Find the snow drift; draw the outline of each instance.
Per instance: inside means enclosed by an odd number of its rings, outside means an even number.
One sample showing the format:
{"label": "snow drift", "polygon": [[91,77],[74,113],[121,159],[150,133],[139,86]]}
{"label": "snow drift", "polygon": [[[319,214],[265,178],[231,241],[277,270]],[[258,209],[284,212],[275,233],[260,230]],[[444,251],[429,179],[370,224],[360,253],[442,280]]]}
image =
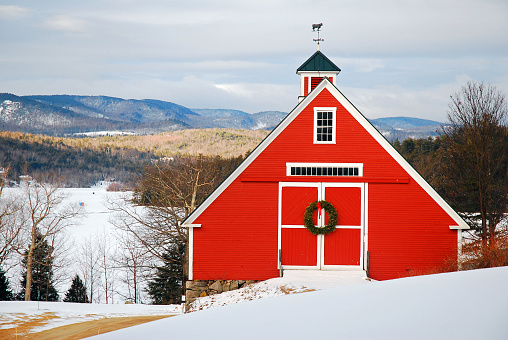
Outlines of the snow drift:
{"label": "snow drift", "polygon": [[328,339],[506,339],[508,332],[508,293],[505,286],[508,281],[508,267],[495,268],[415,277],[366,284],[333,288],[299,294],[275,297],[209,309],[149,323],[101,335],[93,338],[102,340],[113,339],[207,339],[310,339],[315,338]]}

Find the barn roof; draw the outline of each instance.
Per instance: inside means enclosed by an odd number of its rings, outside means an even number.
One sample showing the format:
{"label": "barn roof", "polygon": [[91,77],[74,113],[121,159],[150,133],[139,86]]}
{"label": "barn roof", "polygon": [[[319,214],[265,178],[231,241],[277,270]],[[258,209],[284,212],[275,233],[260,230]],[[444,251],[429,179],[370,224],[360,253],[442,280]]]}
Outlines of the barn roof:
{"label": "barn roof", "polygon": [[337,101],[343,105],[346,109],[395,160],[434,200],[454,221],[457,225],[451,225],[449,229],[471,229],[468,225],[432,187],[401,155],[352,103],[331,83],[329,79],[325,77],[279,124],[274,129],[244,160],[231,174],[228,178],[217,187],[183,222],[184,226],[192,227],[194,222],[207,208],[233,181],[239,177],[242,173],[266,148],[323,90],[327,89]]}
{"label": "barn roof", "polygon": [[297,73],[300,72],[311,71],[309,72],[316,71],[324,71],[339,72],[342,70],[338,67],[331,61],[321,52],[318,50],[306,61],[297,69]]}

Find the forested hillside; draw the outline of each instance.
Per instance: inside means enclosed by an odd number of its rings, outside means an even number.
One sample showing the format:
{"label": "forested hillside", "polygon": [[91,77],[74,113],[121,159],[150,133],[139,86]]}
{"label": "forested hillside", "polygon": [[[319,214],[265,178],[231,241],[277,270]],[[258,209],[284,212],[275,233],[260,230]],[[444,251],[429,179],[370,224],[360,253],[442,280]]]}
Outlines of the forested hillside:
{"label": "forested hillside", "polygon": [[56,177],[65,187],[88,187],[100,180],[113,178],[122,183],[134,183],[145,165],[165,157],[205,155],[205,156],[236,157],[254,149],[269,132],[261,130],[257,131],[222,129],[199,129],[197,130],[184,130],[155,135],[84,138],[59,138],[40,135],[6,132],[0,132],[0,167],[7,168],[10,164],[9,180],[18,181],[20,175],[29,175],[35,177]]}
{"label": "forested hillside", "polygon": [[16,181],[22,175],[28,175],[38,178],[46,178],[51,177],[52,181],[61,181],[64,187],[89,187],[97,181],[114,178],[119,181],[126,182],[132,182],[141,172],[144,164],[148,163],[153,156],[150,152],[143,152],[133,149],[110,148],[96,149],[70,146],[56,139],[32,135],[9,133],[0,133],[0,166],[5,167],[10,166],[8,179]]}

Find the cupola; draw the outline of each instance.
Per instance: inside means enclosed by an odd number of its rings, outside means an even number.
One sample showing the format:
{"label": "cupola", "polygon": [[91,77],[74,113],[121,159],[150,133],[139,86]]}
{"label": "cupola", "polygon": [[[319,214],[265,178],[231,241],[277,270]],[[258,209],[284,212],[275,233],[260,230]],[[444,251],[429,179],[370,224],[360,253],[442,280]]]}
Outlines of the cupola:
{"label": "cupola", "polygon": [[326,57],[323,53],[318,50],[306,61],[297,69],[297,74],[301,75],[301,89],[299,99],[299,103],[306,96],[321,82],[324,77],[327,77],[333,85],[336,85],[336,77],[340,72],[342,70]]}

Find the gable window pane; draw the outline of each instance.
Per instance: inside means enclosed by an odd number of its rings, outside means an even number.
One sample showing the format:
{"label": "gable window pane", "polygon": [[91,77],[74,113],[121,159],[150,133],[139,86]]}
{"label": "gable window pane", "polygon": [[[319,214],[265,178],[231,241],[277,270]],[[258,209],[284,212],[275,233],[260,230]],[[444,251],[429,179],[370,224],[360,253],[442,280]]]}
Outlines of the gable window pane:
{"label": "gable window pane", "polygon": [[334,142],[335,138],[334,133],[335,128],[334,123],[334,112],[328,111],[317,111],[315,117],[316,121],[315,122],[315,142]]}

